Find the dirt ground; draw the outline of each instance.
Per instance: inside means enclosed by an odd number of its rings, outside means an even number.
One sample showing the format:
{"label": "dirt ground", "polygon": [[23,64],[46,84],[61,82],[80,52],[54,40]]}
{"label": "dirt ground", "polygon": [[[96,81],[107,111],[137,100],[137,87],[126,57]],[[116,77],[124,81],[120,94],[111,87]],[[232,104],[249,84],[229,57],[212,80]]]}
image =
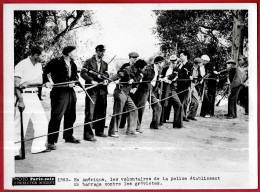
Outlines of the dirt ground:
{"label": "dirt ground", "polygon": [[[83,125],[74,129],[74,136],[82,141],[80,144],[69,144],[64,142],[61,132],[57,146],[57,150],[48,153],[30,154],[31,141],[26,142],[26,160],[15,161],[15,171],[18,173],[68,173],[131,172],[153,172],[202,171],[215,172],[228,171],[232,172],[237,171],[248,172],[248,116],[244,114],[244,109],[238,106],[238,119],[227,119],[222,115],[227,113],[227,105],[215,108],[215,117],[211,118],[207,118],[197,117],[198,121],[184,122],[185,129],[172,129],[172,114],[169,122],[165,123],[159,130],[152,130],[148,128],[151,120],[152,110],[146,107],[142,127],[143,133],[136,136],[129,136],[125,135],[125,129],[119,129],[120,138],[114,138],[110,137],[104,138],[97,137],[97,142],[94,143],[83,140]],[[84,93],[77,93],[77,118],[75,126],[84,124]],[[42,103],[45,109],[48,120],[50,115],[50,102],[48,93],[43,99]],[[113,104],[113,98],[109,95],[108,102],[107,115],[111,115]],[[30,138],[34,135],[31,122],[25,137]],[[109,125],[110,117],[106,121],[106,125]],[[109,129],[105,129],[106,134]]]}

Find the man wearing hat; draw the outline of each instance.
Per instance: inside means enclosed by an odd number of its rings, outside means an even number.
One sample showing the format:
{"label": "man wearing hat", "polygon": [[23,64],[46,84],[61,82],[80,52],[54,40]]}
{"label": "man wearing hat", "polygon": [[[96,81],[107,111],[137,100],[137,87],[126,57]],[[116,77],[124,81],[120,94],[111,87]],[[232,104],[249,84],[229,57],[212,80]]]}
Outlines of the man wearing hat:
{"label": "man wearing hat", "polygon": [[227,66],[227,68],[229,71],[229,76],[228,81],[229,79],[230,85],[231,93],[228,99],[228,114],[226,115],[228,119],[238,118],[237,117],[237,106],[236,106],[239,93],[243,86],[243,74],[239,68],[237,66],[235,61],[231,59],[226,62]]}
{"label": "man wearing hat", "polygon": [[[73,125],[76,119],[76,95],[74,89],[75,83],[68,83],[67,85],[61,86],[54,86],[50,92],[51,104],[51,115],[49,124],[48,129],[48,144],[49,149],[54,150],[56,149],[55,143],[57,143],[59,133],[51,134],[51,133],[59,131],[61,121],[64,116],[64,127],[63,138],[67,142],[76,144],[81,142],[73,137],[73,129],[69,129],[74,126]],[[74,81],[78,80],[77,67],[75,63],[74,64],[75,52],[76,46],[66,46],[62,52],[63,56],[56,58],[52,60],[45,66],[44,71],[44,80],[46,87],[52,87],[52,83],[48,80],[47,74],[50,74],[52,80],[54,84],[59,83]]]}
{"label": "man wearing hat", "polygon": [[[139,56],[139,54],[135,52],[130,52],[129,55],[129,62],[122,65],[119,70],[120,71],[124,70],[126,67],[134,65],[134,64],[137,60],[137,59]],[[128,113],[124,113],[121,118],[120,126],[118,127],[123,128],[124,128],[126,123],[127,116],[129,115]],[[131,97],[134,97],[132,96],[134,95],[130,94]]]}
{"label": "man wearing hat", "polygon": [[[129,111],[129,115],[127,119],[128,123],[127,124],[126,134],[129,135],[136,135],[140,133],[135,130],[137,129],[138,113],[137,108],[133,100],[130,96],[130,93],[135,93],[137,89],[139,83],[143,76],[141,73],[142,70],[146,64],[146,62],[142,60],[138,60],[134,65],[129,66],[122,70],[117,73],[120,80],[116,87],[114,91],[114,98],[113,115],[122,113],[124,108],[127,111]],[[121,115],[117,115],[112,117],[110,122],[109,127],[108,135],[111,137],[118,137],[120,136],[115,133],[118,131],[121,119]]]}
{"label": "man wearing hat", "polygon": [[187,118],[190,120],[198,120],[194,117],[196,117],[199,105],[199,96],[197,90],[195,86],[195,83],[199,84],[199,79],[203,78],[202,77],[200,67],[201,66],[203,62],[201,58],[195,58],[194,60],[194,64],[192,68],[191,73],[193,80],[191,83],[191,101],[189,107],[188,114]]}
{"label": "man wearing hat", "polygon": [[204,66],[205,70],[205,75],[206,77],[203,82],[202,99],[202,104],[201,109],[200,116],[207,118],[209,118],[214,115],[215,102],[216,90],[217,81],[216,80],[218,76],[218,72],[216,71],[216,67],[212,62],[211,64],[210,59],[208,55],[202,55],[201,58],[203,61]]}
{"label": "man wearing hat", "polygon": [[[136,104],[137,108],[141,107],[143,108],[138,109],[138,122],[137,131],[141,133],[142,133],[141,126],[143,114],[145,109],[145,105],[147,101],[149,102],[152,108],[153,112],[152,120],[150,124],[150,128],[154,129],[158,129],[160,121],[161,111],[162,109],[160,104],[152,91],[152,87],[151,82],[153,79],[155,75],[155,73],[154,69],[152,65],[148,65],[142,70],[143,78],[142,76],[142,81],[139,85],[135,95],[134,100]],[[146,66],[146,62],[143,61],[145,64]]]}
{"label": "man wearing hat", "polygon": [[179,69],[177,67],[177,63],[178,59],[176,55],[172,55],[169,59],[171,63],[168,67],[165,67],[162,71],[162,77],[164,85],[163,88],[163,98],[166,98],[170,97],[169,99],[165,100],[162,103],[164,112],[161,114],[164,114],[160,117],[164,119],[163,120],[169,119],[170,114],[171,106],[173,106],[174,110],[173,128],[182,128],[183,126],[183,121],[182,104],[180,100],[176,91],[177,91],[177,84],[176,79],[177,81]]}
{"label": "man wearing hat", "polygon": [[[161,56],[156,56],[154,59],[153,64],[151,64],[152,69],[153,69],[155,74],[153,79],[151,82],[152,87],[152,91],[156,99],[158,99],[162,98],[162,87],[161,76],[162,70],[165,64],[165,58]],[[161,125],[163,124],[161,117],[162,110],[162,106],[159,102],[160,106],[158,106],[159,110],[159,112],[155,112],[157,111],[153,110],[153,117],[157,119],[158,120],[152,121],[155,123],[151,124],[150,123],[150,128],[153,129],[159,129],[159,125]],[[159,124],[158,123],[159,120]]]}
{"label": "man wearing hat", "polygon": [[[91,58],[86,60],[81,71],[80,76],[84,79],[86,84],[90,84],[97,85],[96,87],[89,90],[88,91],[89,94],[94,103],[94,105],[88,96],[86,96],[85,103],[85,112],[84,131],[84,140],[95,142],[96,140],[93,133],[92,128],[95,129],[95,135],[99,137],[108,137],[104,132],[105,124],[105,120],[107,105],[107,96],[108,92],[107,87],[107,80],[101,77],[101,74],[108,78],[109,77],[108,70],[108,65],[103,59],[105,49],[104,45],[99,45],[95,47],[96,54]],[[87,123],[93,121],[97,119],[102,119],[100,118],[104,118],[103,120],[95,122],[96,123],[86,124]]]}

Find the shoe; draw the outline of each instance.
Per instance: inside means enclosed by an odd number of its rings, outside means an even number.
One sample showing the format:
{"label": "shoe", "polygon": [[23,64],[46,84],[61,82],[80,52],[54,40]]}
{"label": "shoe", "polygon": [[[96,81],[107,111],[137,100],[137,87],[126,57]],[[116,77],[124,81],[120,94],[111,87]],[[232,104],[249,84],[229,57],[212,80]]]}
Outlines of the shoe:
{"label": "shoe", "polygon": [[228,114],[224,114],[224,116],[231,116]]}
{"label": "shoe", "polygon": [[65,139],[65,142],[69,143],[73,143],[78,144],[80,143],[80,140],[76,139],[72,136],[71,138],[67,139]]}
{"label": "shoe", "polygon": [[96,134],[96,136],[101,137],[107,137],[107,135],[105,134]]}
{"label": "shoe", "polygon": [[26,159],[21,157],[22,156],[17,155],[13,158],[16,160],[21,160]]}
{"label": "shoe", "polygon": [[225,118],[229,119],[232,119],[237,118],[231,115],[230,115]]}
{"label": "shoe", "polygon": [[131,133],[127,132],[126,131],[126,135],[138,135],[140,133],[138,132],[134,131],[136,132],[129,132]]}
{"label": "shoe", "polygon": [[136,130],[136,132],[142,133],[144,132],[140,130]]}
{"label": "shoe", "polygon": [[84,138],[84,140],[94,142],[98,141],[93,137],[91,138]]}
{"label": "shoe", "polygon": [[33,153],[31,154],[37,154],[42,153],[51,152],[51,149],[50,148],[46,148],[45,150],[39,152]]}
{"label": "shoe", "polygon": [[173,126],[174,129],[181,129],[183,127]]}
{"label": "shoe", "polygon": [[150,129],[160,129],[157,127],[150,127]]}
{"label": "shoe", "polygon": [[189,120],[197,121],[197,119],[193,117],[188,117]]}
{"label": "shoe", "polygon": [[49,143],[47,145],[47,149],[54,150],[56,150],[56,148],[55,144]]}
{"label": "shoe", "polygon": [[210,118],[212,116],[208,115],[205,115],[205,118]]}
{"label": "shoe", "polygon": [[118,138],[120,136],[116,134],[109,134],[109,137],[113,137]]}
{"label": "shoe", "polygon": [[184,117],[183,120],[184,121],[189,122],[189,120],[188,119]]}

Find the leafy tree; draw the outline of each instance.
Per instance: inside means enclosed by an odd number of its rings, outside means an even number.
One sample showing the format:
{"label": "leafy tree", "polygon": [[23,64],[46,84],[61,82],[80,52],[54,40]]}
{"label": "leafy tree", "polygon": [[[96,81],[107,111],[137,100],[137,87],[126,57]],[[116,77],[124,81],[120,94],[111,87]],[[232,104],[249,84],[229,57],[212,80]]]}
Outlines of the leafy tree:
{"label": "leafy tree", "polygon": [[[210,56],[212,62],[216,64],[219,69],[224,68],[224,62],[230,58],[232,49],[232,42],[233,16],[234,12],[227,10],[157,10],[154,11],[157,18],[156,22],[157,26],[154,30],[154,32],[157,36],[161,42],[162,48],[161,50],[166,56],[170,54],[175,53],[175,54],[180,50],[186,49],[190,51],[192,58],[199,57],[204,54],[206,54]],[[243,35],[247,35],[246,31]],[[245,26],[244,31],[247,30]]]}
{"label": "leafy tree", "polygon": [[64,45],[68,44],[72,44],[75,42],[75,38],[74,34],[70,32],[75,30],[79,28],[86,27],[92,25],[92,12],[83,10],[66,11],[66,10],[61,11],[57,10],[52,10],[48,11],[14,11],[14,42],[15,64],[29,55],[29,50],[32,45],[41,45],[47,52],[51,52],[50,57],[55,57],[59,52]]}

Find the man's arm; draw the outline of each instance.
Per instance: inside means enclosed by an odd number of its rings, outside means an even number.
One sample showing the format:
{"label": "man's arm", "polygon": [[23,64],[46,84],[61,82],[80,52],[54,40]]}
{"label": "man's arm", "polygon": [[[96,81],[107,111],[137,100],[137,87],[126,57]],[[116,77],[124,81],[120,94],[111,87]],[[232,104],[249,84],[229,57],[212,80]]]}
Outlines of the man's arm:
{"label": "man's arm", "polygon": [[90,76],[88,74],[88,68],[89,68],[91,64],[89,60],[87,60],[84,64],[81,70],[80,75],[87,83],[92,83],[93,85],[94,79]]}
{"label": "man's arm", "polygon": [[21,89],[19,88],[21,79],[20,77],[14,77],[14,91],[16,98],[17,96],[18,102],[18,108],[22,110],[24,110],[25,106],[23,102],[23,98]]}
{"label": "man's arm", "polygon": [[31,81],[27,81],[21,84],[20,84],[19,88],[22,89],[27,88],[29,86],[37,85],[41,85],[43,81],[42,80],[42,76],[43,75],[39,76],[40,77],[36,79]]}

